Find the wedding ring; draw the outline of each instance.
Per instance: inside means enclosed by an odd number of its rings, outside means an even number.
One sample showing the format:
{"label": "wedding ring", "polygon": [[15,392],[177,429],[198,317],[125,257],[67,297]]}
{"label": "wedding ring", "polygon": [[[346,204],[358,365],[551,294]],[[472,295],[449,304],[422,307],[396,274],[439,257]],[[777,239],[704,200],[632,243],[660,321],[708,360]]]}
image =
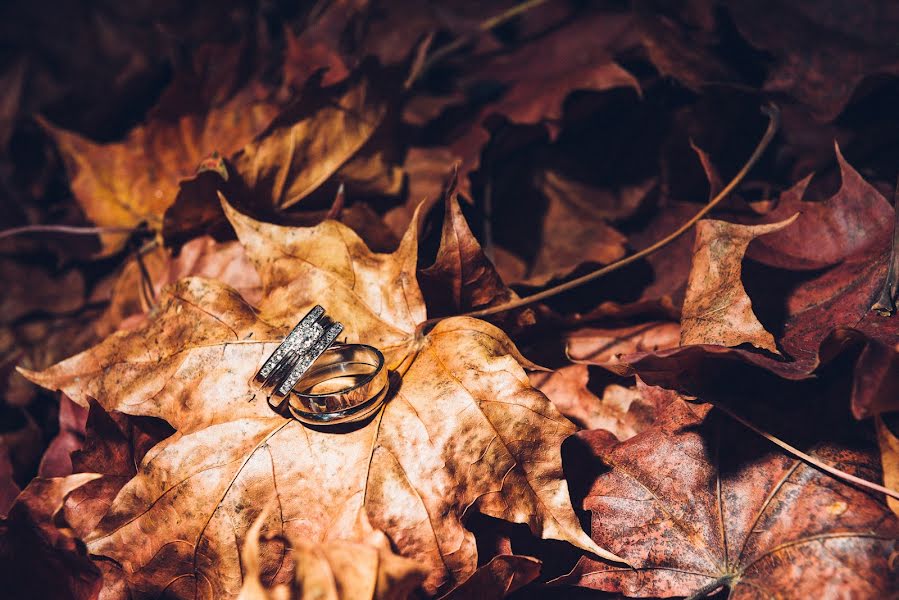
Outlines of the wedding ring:
{"label": "wedding ring", "polygon": [[312,367],[308,369],[296,384],[294,391],[289,397],[288,404],[290,411],[295,418],[305,423],[319,425],[344,423],[362,420],[374,413],[383,403],[388,393],[389,385],[387,371],[384,367],[384,356],[377,348],[362,344],[343,344],[334,346],[324,351]]}
{"label": "wedding ring", "polygon": [[264,363],[254,378],[261,382],[263,388],[274,387],[274,396],[283,397],[290,392],[308,369],[332,344],[343,329],[343,325],[326,316],[323,307],[316,305],[303,318],[285,338],[275,351]]}

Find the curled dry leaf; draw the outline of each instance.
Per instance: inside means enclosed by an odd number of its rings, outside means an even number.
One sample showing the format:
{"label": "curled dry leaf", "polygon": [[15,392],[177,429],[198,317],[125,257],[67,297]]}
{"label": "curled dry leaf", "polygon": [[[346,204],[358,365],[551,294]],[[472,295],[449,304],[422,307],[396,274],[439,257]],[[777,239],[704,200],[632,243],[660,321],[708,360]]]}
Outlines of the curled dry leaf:
{"label": "curled dry leaf", "polygon": [[[278,107],[258,84],[254,83],[221,105],[209,107],[205,112],[185,114],[177,117],[158,117],[132,130],[124,142],[97,143],[75,133],[58,128],[44,120],[40,121],[55,140],[65,160],[75,198],[89,220],[100,226],[133,227],[146,221],[152,229],[161,230],[164,211],[175,201],[179,181],[190,176],[205,157],[215,151],[227,156],[241,148],[266,127],[278,113]],[[115,233],[101,234],[104,255],[121,250],[126,240],[126,235]]]}
{"label": "curled dry leaf", "polygon": [[574,331],[566,336],[566,355],[574,362],[603,366],[618,363],[621,356],[638,352],[650,352],[679,346],[681,328],[677,323],[661,321],[642,324],[616,328],[585,327]]}
{"label": "curled dry leaf", "polygon": [[57,478],[35,478],[19,495],[11,509],[7,519],[0,519],[0,579],[4,595],[13,598],[55,598],[77,600],[95,599],[100,588],[99,572],[85,554],[83,545],[72,534],[61,514],[66,498],[76,490],[101,476],[93,473],[83,473]]}
{"label": "curled dry leaf", "polygon": [[249,529],[241,551],[241,560],[244,571],[244,583],[237,600],[284,600],[314,598],[321,600],[406,600],[425,578],[425,571],[413,561],[396,555],[391,549],[387,538],[378,532],[370,534],[368,544],[339,541],[318,545],[309,543],[300,538],[288,538],[294,573],[292,582],[273,586],[270,590],[262,583],[260,534],[269,510],[264,510]]}
{"label": "curled dry leaf", "polygon": [[764,290],[769,298],[764,307],[766,325],[777,331],[777,344],[789,360],[737,348],[701,345],[626,356],[627,366],[614,367],[619,373],[640,373],[649,383],[681,389],[700,396],[704,385],[711,383],[708,374],[732,363],[748,363],[789,379],[806,379],[823,363],[834,359],[845,347],[862,347],[857,363],[851,401],[854,414],[859,418],[898,409],[896,390],[899,386],[895,365],[899,363],[899,318],[879,316],[871,307],[882,288],[889,268],[894,212],[888,201],[847,163],[838,151],[837,156],[843,183],[835,195],[821,203],[801,200],[809,181],[808,177],[782,195],[776,209],[764,217],[775,221],[800,212],[793,225],[759,238],[749,249],[749,257],[755,260],[753,275],[745,277],[747,287]]}
{"label": "curled dry leaf", "polygon": [[746,343],[773,353],[778,353],[773,335],[766,331],[752,310],[752,305],[741,280],[743,257],[750,242],[757,237],[783,229],[796,221],[798,214],[781,222],[763,225],[745,226],[714,220],[704,220],[697,224],[693,260],[682,312],[681,331],[681,344],[713,344],[731,347]]}
{"label": "curled dry leaf", "polygon": [[[493,264],[487,257],[471,231],[462,213],[455,187],[456,181],[455,175],[447,188],[444,199],[445,210],[440,243],[434,264],[418,272],[418,277],[430,314],[435,317],[453,315],[500,305],[518,299],[518,295],[506,286]],[[493,319],[510,332],[535,323],[536,317],[532,308],[498,315]]]}
{"label": "curled dry leaf", "polygon": [[[196,278],[183,280],[163,294],[157,311],[139,329],[116,333],[94,348],[30,378],[46,387],[63,389],[80,404],[93,396],[108,410],[163,418],[178,432],[154,447],[87,542],[92,554],[109,557],[123,566],[130,586],[143,594],[164,589],[174,596],[236,596],[242,581],[235,541],[244,540],[260,497],[278,496],[278,520],[268,529],[317,543],[359,539],[361,517],[385,533],[398,551],[428,568],[427,591],[446,590],[473,573],[478,559],[474,538],[461,524],[468,510],[528,525],[535,534],[569,542],[599,556],[616,557],[596,546],[581,530],[569,500],[558,448],[575,429],[538,390],[532,389],[520,364],[528,364],[503,332],[491,325],[468,317],[441,321],[426,337],[415,338],[415,326],[427,316],[416,279],[417,233],[413,225],[393,255],[373,254],[349,228],[330,220],[311,228],[287,228],[257,222],[224,207],[264,284],[259,314],[228,287]],[[403,364],[402,380],[394,379],[392,397],[374,420],[343,434],[309,429],[274,412],[250,380],[296,318],[317,301],[346,326],[347,338],[381,347],[391,365]],[[164,531],[150,527],[161,517],[168,522]]]}
{"label": "curled dry leaf", "polygon": [[258,139],[247,145],[232,158],[235,170],[253,192],[271,200],[271,206],[286,208],[301,200],[334,173],[356,153],[372,135],[386,114],[388,102],[387,90],[392,89],[393,78],[387,73],[369,64],[345,81],[330,88],[320,88],[316,81],[306,86],[298,102],[284,111]]}
{"label": "curled dry leaf", "polygon": [[394,192],[402,184],[401,170],[388,162],[386,156],[376,148],[367,154],[359,154],[380,126],[399,87],[400,69],[382,68],[369,60],[349,77],[331,86],[323,87],[318,77],[308,81],[296,100],[288,106],[253,140],[246,144],[229,159],[227,181],[213,173],[202,173],[182,182],[176,198],[165,214],[163,232],[165,239],[175,241],[192,232],[203,231],[222,217],[217,193],[224,193],[232,200],[262,214],[270,214],[297,204],[337,172],[346,183],[364,188],[378,187],[382,192]]}
{"label": "curled dry leaf", "polygon": [[560,412],[580,426],[589,429],[603,429],[612,433],[620,440],[628,439],[651,423],[654,418],[655,404],[644,397],[645,386],[629,387],[611,384],[604,389],[602,399],[588,389],[589,377],[588,366],[576,364],[562,367],[552,372],[533,372],[529,374],[532,384],[543,392],[553,403]]}
{"label": "curled dry leaf", "polygon": [[[783,597],[884,597],[896,589],[898,574],[894,560],[899,544],[899,523],[879,497],[836,480],[814,468],[776,451],[767,442],[706,406],[692,405],[674,397],[655,426],[627,441],[607,446],[607,437],[581,433],[613,470],[598,477],[584,504],[593,514],[593,537],[626,557],[634,566],[633,570],[584,559],[564,581],[636,597],[688,596],[700,592],[707,595],[719,587],[729,588],[731,599]],[[820,443],[810,452],[822,460],[870,480],[876,477],[876,459],[869,451]]]}

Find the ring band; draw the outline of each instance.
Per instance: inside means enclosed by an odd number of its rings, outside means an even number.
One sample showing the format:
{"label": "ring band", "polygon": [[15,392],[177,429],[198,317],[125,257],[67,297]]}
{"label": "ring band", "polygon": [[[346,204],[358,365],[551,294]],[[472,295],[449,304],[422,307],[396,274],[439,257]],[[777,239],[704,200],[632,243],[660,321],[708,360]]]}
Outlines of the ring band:
{"label": "ring band", "polygon": [[343,325],[330,319],[321,305],[315,305],[285,338],[275,351],[265,362],[255,376],[256,380],[262,382],[262,387],[274,386],[274,396],[285,397],[309,368],[334,341],[343,329]]}
{"label": "ring band", "polygon": [[357,421],[366,418],[378,409],[386,398],[389,388],[389,382],[383,354],[372,346],[360,344],[344,344],[333,346],[324,351],[312,367],[305,372],[288,401],[290,412],[300,421],[311,424],[333,424]]}

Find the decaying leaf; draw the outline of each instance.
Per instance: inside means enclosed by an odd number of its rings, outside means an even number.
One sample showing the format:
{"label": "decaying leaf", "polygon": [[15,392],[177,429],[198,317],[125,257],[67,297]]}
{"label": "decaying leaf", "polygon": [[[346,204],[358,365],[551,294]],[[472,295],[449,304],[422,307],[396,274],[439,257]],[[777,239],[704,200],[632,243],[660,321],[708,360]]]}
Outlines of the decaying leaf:
{"label": "decaying leaf", "polygon": [[651,384],[677,388],[695,395],[701,393],[704,379],[724,365],[735,362],[757,366],[788,379],[806,378],[845,349],[859,344],[864,346],[856,366],[851,402],[854,414],[860,418],[897,409],[895,370],[899,332],[899,319],[880,316],[870,307],[882,287],[888,268],[894,213],[887,200],[836,153],[842,176],[842,185],[835,195],[820,203],[801,200],[809,181],[805,179],[782,195],[778,206],[764,218],[776,220],[800,213],[792,225],[758,239],[748,251],[761,265],[758,283],[751,277],[746,283],[759,290],[779,290],[775,304],[766,306],[766,313],[774,313],[779,330],[776,342],[790,361],[756,352],[720,346],[691,346],[629,356],[619,372],[639,373]]}
{"label": "decaying leaf", "polygon": [[547,396],[561,413],[582,427],[589,429],[603,429],[612,433],[620,440],[628,439],[651,423],[655,415],[655,404],[644,397],[646,386],[628,387],[612,384],[605,387],[601,399],[588,389],[589,371],[587,365],[567,365],[550,373],[537,371],[530,373],[531,382]]}
{"label": "decaying leaf", "polygon": [[335,88],[316,89],[308,85],[297,104],[286,109],[258,139],[246,145],[233,159],[235,170],[253,192],[270,201],[271,206],[286,208],[301,200],[348,161],[369,139],[385,115],[388,101],[386,90],[390,88],[388,75],[384,72],[373,73],[374,67],[368,67]]}
{"label": "decaying leaf", "polygon": [[[721,587],[729,588],[729,598],[810,597],[883,597],[896,589],[898,574],[894,559],[899,543],[899,523],[880,498],[834,479],[812,467],[776,451],[764,440],[706,406],[692,405],[674,397],[654,427],[626,441],[606,446],[607,438],[595,435],[597,452],[612,471],[599,477],[584,503],[593,514],[593,537],[628,558],[634,565],[633,570],[584,559],[565,581],[636,597],[687,596],[701,592],[706,595]],[[867,479],[876,479],[876,459],[867,451],[823,443],[812,450],[813,455]]]}
{"label": "decaying leaf", "polygon": [[[179,181],[192,175],[203,159],[214,151],[227,156],[240,149],[267,126],[278,113],[278,107],[261,89],[251,85],[220,106],[209,107],[206,111],[156,119],[134,129],[125,141],[101,144],[43,121],[43,125],[54,138],[65,159],[75,197],[88,219],[100,226],[131,227],[146,221],[152,229],[161,230],[163,213],[175,200]],[[123,248],[127,236],[116,232],[101,235],[105,253],[111,253]]]}
{"label": "decaying leaf", "polygon": [[795,221],[798,214],[786,220],[768,225],[743,226],[716,220],[703,220],[697,226],[693,261],[685,299],[681,327],[681,344],[714,344],[731,347],[746,343],[778,354],[774,338],[762,325],[752,311],[751,301],[741,282],[742,260],[749,243],[756,237],[783,229]]}
{"label": "decaying leaf", "polygon": [[[234,539],[242,540],[258,512],[257,499],[277,494],[280,507],[268,529],[317,543],[359,539],[360,517],[384,532],[401,555],[412,558],[427,568],[426,590],[448,589],[474,572],[477,554],[472,534],[463,528],[462,517],[472,507],[486,515],[527,524],[536,535],[565,540],[599,556],[615,557],[594,545],[581,530],[571,506],[557,448],[575,430],[529,382],[520,365],[528,363],[498,328],[471,318],[443,320],[426,336],[417,339],[414,327],[427,316],[415,276],[417,235],[413,225],[393,255],[372,254],[351,230],[331,220],[311,228],[287,228],[257,222],[224,207],[263,282],[263,300],[258,314],[231,289],[211,281],[187,278],[164,293],[156,313],[140,328],[115,334],[93,349],[30,378],[47,387],[62,389],[81,404],[93,396],[108,410],[163,418],[178,431],[149,452],[136,476],[122,489],[106,517],[87,539],[90,552],[118,561],[135,591],[222,597],[237,595],[242,582]],[[392,398],[370,423],[342,434],[309,429],[274,412],[250,381],[283,333],[314,302],[326,304],[330,315],[344,323],[348,339],[372,343],[384,351],[390,365],[404,365],[401,381],[395,379]],[[167,529],[148,535],[146,528],[163,517]]]}
{"label": "decaying leaf", "polygon": [[58,478],[35,478],[19,495],[11,509],[8,518],[0,520],[0,580],[5,595],[17,598],[55,598],[81,600],[95,597],[100,588],[99,572],[86,555],[84,547],[60,517],[66,498],[74,491],[101,476],[93,473],[82,473]]}

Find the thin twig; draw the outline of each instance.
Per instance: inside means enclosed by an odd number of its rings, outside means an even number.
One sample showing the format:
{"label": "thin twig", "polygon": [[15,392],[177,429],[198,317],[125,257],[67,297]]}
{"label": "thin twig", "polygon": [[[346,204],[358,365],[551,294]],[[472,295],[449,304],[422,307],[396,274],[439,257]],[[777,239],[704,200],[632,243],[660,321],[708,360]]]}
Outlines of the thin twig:
{"label": "thin twig", "polygon": [[416,70],[416,74],[410,84],[418,79],[435,65],[451,54],[474,40],[477,36],[509,21],[517,16],[546,3],[549,0],[528,0],[481,22],[476,32],[468,35],[463,35],[436,50],[424,63],[420,68]]}
{"label": "thin twig", "polygon": [[878,492],[899,500],[899,492],[850,474],[825,463],[800,450],[754,425],[717,402],[711,402],[715,407],[733,419],[786,451],[795,457],[835,477],[865,488]]}
{"label": "thin twig", "polygon": [[[573,289],[604,276],[655,252],[680,237],[722,201],[736,188],[759,159],[779,129],[780,115],[776,105],[770,104],[761,109],[769,118],[768,127],[752,154],[740,170],[726,186],[704,207],[674,232],[648,247],[622,259],[577,278],[535,294],[521,298],[499,305],[458,315],[481,318],[516,309],[541,301]],[[434,318],[418,324],[417,331],[421,334],[427,328],[444,318]]]}
{"label": "thin twig", "polygon": [[0,239],[21,235],[35,233],[59,233],[75,235],[94,235],[108,233],[118,233],[125,234],[133,232],[136,229],[128,227],[88,227],[57,225],[28,225],[0,231]]}

